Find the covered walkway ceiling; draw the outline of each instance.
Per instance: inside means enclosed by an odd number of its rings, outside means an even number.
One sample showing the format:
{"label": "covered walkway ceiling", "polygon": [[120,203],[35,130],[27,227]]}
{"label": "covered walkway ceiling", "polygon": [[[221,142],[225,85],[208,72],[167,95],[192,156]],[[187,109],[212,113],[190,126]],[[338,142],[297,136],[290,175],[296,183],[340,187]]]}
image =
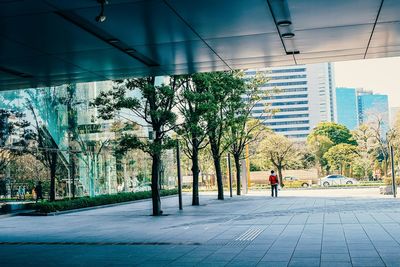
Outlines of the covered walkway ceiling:
{"label": "covered walkway ceiling", "polygon": [[299,64],[396,56],[400,55],[400,0],[142,0],[108,0],[104,12],[107,18],[101,24],[94,19],[100,12],[100,4],[95,0],[0,0],[0,90],[44,86],[73,82],[95,81],[136,76],[176,74],[210,71]]}

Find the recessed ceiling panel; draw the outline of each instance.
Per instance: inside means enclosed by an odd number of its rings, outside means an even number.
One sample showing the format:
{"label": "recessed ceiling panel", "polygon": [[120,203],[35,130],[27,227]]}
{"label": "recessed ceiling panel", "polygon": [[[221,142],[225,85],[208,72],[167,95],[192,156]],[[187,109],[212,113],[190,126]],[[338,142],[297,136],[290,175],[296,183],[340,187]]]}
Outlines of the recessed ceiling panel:
{"label": "recessed ceiling panel", "polygon": [[19,16],[29,14],[38,14],[48,12],[50,12],[54,10],[53,8],[42,1],[36,0],[0,0],[0,17],[8,17]]}
{"label": "recessed ceiling panel", "polygon": [[296,31],[294,39],[295,47],[302,53],[321,52],[328,51],[367,48],[369,38],[372,30],[370,25],[365,25],[349,26],[319,29]]}
{"label": "recessed ceiling panel", "polygon": [[107,78],[108,79],[112,80],[117,79],[135,77],[142,77],[150,75],[154,75],[158,76],[162,75],[166,75],[166,73],[158,67],[156,68],[150,68],[142,69],[144,68],[122,69],[116,69],[105,71],[96,72],[96,74],[100,75]]}
{"label": "recessed ceiling panel", "polygon": [[[0,77],[0,89],[21,86],[41,86],[66,82],[114,79],[137,76],[175,74],[254,67],[278,66],[355,59],[363,58],[367,51],[367,58],[398,55],[400,44],[400,1],[390,0],[223,0],[109,0],[104,10],[106,20],[101,23],[95,21],[95,17],[100,14],[100,4],[95,0],[0,0],[0,66],[2,70]],[[373,27],[382,2],[383,4],[373,35]],[[278,23],[285,19],[290,22],[285,25],[276,26],[274,18]],[[286,39],[278,35],[286,32]]]}
{"label": "recessed ceiling panel", "polygon": [[4,66],[11,69],[30,75],[34,76],[49,76],[62,74],[66,74],[88,72],[78,67],[64,61],[55,59],[54,57],[48,56],[41,56],[39,57],[29,57],[21,59],[17,59],[7,60],[7,62],[4,62]]}
{"label": "recessed ceiling panel", "polygon": [[363,54],[347,55],[337,56],[323,57],[317,58],[319,57],[310,58],[298,59],[296,58],[297,63],[300,64],[311,64],[315,63],[334,62],[340,61],[355,60],[360,60],[364,58],[364,52]]}
{"label": "recessed ceiling panel", "polygon": [[326,57],[326,58],[335,57],[345,56],[354,55],[363,55],[365,54],[365,50],[364,48],[360,48],[361,49],[336,50],[326,51],[322,52],[306,53],[302,53],[295,55],[296,60],[303,59],[323,58]]}
{"label": "recessed ceiling panel", "polygon": [[187,73],[205,72],[204,71],[205,69],[209,69],[211,71],[217,71],[228,70],[230,69],[224,62],[220,61],[209,61],[207,62],[197,62],[192,64],[188,66],[187,64],[178,64],[174,65],[162,66],[166,73],[170,74],[177,73],[181,73],[179,74],[185,73],[182,71],[187,71]]}
{"label": "recessed ceiling panel", "polygon": [[255,63],[261,63],[266,65],[267,67],[269,62],[281,62],[279,61],[292,62],[289,64],[294,65],[295,63],[293,56],[294,55],[286,55],[284,56],[271,56],[253,57],[241,58],[231,59],[226,61],[228,64],[233,66],[250,64]]}
{"label": "recessed ceiling panel", "polygon": [[96,49],[103,49],[110,48],[110,45],[100,40],[94,36],[54,13],[45,13],[47,14],[34,15],[30,15],[0,19],[0,35],[4,35],[9,39],[31,48],[47,53],[63,53]]}
{"label": "recessed ceiling panel", "polygon": [[149,45],[165,43],[178,42],[190,40],[198,40],[199,38],[195,35],[191,29],[187,27],[181,19],[176,16],[170,8],[161,1],[143,1],[139,2],[120,5],[106,5],[104,14],[108,17],[103,23],[96,23],[94,18],[99,14],[99,8],[78,9],[74,13],[91,22],[101,29],[112,34],[116,38],[132,46],[149,44]]}
{"label": "recessed ceiling panel", "polygon": [[385,0],[383,3],[378,22],[385,22],[400,21],[400,15],[399,17],[400,7],[400,1],[398,0]]}
{"label": "recessed ceiling panel", "polygon": [[247,58],[257,57],[264,56],[281,56],[286,54],[279,36],[277,33],[273,33],[269,34],[262,34],[242,36],[229,37],[225,38],[211,39],[205,41],[211,46],[214,51],[224,59]]}
{"label": "recessed ceiling panel", "polygon": [[379,23],[376,25],[374,33],[371,40],[370,47],[395,46],[400,45],[400,22],[389,22],[387,23]]}
{"label": "recessed ceiling panel", "polygon": [[92,71],[112,70],[115,66],[119,66],[121,68],[145,68],[145,65],[134,58],[123,52],[119,50],[113,49],[107,49],[103,50],[95,50],[63,54],[57,54],[56,56],[64,60],[81,68]]}
{"label": "recessed ceiling panel", "polygon": [[294,61],[292,60],[289,60],[285,61],[273,61],[259,62],[243,64],[239,64],[233,65],[233,69],[241,70],[245,69],[254,68],[261,68],[279,66],[289,66],[294,65]]}
{"label": "recessed ceiling panel", "polygon": [[201,41],[190,41],[184,42],[171,43],[156,45],[136,46],[134,47],[138,52],[155,61],[160,65],[180,64],[185,63],[191,64],[196,62],[200,62],[220,60],[216,54],[205,44]]}
{"label": "recessed ceiling panel", "polygon": [[211,38],[216,38],[233,36],[248,35],[264,33],[272,33],[276,32],[276,27],[268,7],[266,0],[236,0],[224,1],[206,0],[198,1],[176,0],[167,0],[171,5],[183,18],[201,37],[206,39]]}
{"label": "recessed ceiling panel", "polygon": [[3,60],[17,58],[21,58],[35,56],[39,56],[43,55],[43,53],[39,53],[38,51],[11,41],[0,36],[0,66],[2,61]]}
{"label": "recessed ceiling panel", "polygon": [[[96,7],[100,9],[100,4],[95,0],[78,0],[80,1],[74,0],[46,0],[52,5],[58,8],[58,9],[67,10],[86,8],[92,7]],[[108,2],[105,6],[106,10],[109,6],[115,5],[118,5],[131,3],[143,1],[162,1],[160,0],[109,0],[106,2]]]}
{"label": "recessed ceiling panel", "polygon": [[287,0],[294,30],[336,27],[348,25],[373,24],[377,16],[381,0],[311,0]]}

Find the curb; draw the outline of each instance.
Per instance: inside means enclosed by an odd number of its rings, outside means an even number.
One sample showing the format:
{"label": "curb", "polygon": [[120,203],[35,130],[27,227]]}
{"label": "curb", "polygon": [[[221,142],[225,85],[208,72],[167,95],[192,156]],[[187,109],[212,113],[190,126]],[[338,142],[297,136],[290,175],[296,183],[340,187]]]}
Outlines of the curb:
{"label": "curb", "polygon": [[[123,205],[126,205],[136,203],[145,202],[151,200],[151,198],[147,198],[147,199],[136,200],[132,201],[116,203],[104,205],[95,206],[69,210],[52,212],[48,213],[41,213],[33,211],[29,212],[24,212],[13,215],[15,216],[55,216],[73,213],[84,212],[84,211],[93,210],[112,207]],[[176,193],[175,195],[164,196],[160,198],[162,199],[176,197],[177,195]]]}

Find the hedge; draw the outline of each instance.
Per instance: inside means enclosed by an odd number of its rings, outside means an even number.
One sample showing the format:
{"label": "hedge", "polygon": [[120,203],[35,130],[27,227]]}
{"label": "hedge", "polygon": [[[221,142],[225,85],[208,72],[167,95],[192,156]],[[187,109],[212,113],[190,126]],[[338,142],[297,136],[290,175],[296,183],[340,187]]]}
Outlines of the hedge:
{"label": "hedge", "polygon": [[[68,200],[60,200],[52,202],[40,202],[33,204],[32,208],[38,212],[42,213],[46,213],[76,209],[98,206],[117,203],[132,201],[136,200],[145,199],[151,198],[151,191],[142,191],[144,192],[126,193],[121,193],[109,195],[103,195],[92,197],[84,197]],[[161,190],[161,196],[165,196],[177,194],[178,190],[176,189],[172,189],[170,190]]]}

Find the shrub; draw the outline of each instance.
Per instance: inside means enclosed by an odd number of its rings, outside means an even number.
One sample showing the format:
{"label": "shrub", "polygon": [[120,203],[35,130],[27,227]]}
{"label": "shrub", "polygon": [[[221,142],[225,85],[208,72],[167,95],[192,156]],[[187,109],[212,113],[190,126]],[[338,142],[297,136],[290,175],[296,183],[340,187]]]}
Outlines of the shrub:
{"label": "shrub", "polygon": [[[392,177],[385,177],[383,180],[386,185],[392,185]],[[396,181],[396,185],[400,185],[400,177],[396,177],[395,179]]]}
{"label": "shrub", "polygon": [[[121,193],[110,195],[103,195],[92,197],[84,197],[68,200],[62,200],[51,202],[41,202],[33,204],[33,208],[38,212],[45,213],[68,210],[97,206],[118,203],[131,201],[143,199],[151,198],[151,191],[143,191],[145,192],[125,193]],[[161,196],[165,196],[177,194],[177,189],[170,190],[161,190]]]}

